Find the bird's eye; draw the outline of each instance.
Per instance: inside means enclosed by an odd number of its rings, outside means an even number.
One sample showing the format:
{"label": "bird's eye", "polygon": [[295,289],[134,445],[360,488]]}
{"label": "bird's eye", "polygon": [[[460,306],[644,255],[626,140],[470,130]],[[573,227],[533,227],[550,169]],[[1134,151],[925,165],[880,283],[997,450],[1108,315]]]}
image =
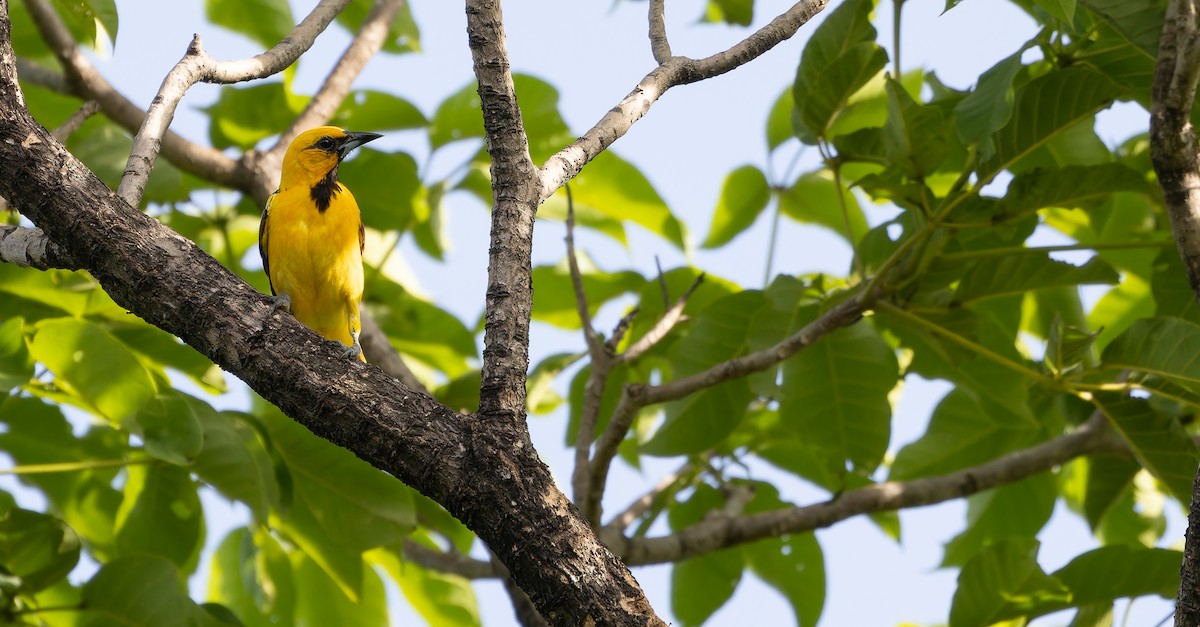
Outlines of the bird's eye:
{"label": "bird's eye", "polygon": [[319,148],[326,151],[332,151],[334,147],[334,143],[332,139],[328,137],[325,137],[318,141],[316,145]]}

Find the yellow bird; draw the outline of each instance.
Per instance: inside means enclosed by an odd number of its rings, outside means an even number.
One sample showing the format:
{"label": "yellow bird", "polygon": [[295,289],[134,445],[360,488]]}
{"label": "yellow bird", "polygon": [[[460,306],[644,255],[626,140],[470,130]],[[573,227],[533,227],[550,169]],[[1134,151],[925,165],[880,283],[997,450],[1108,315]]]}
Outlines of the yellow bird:
{"label": "yellow bird", "polygon": [[364,288],[362,257],[364,230],[359,208],[352,194],[337,178],[338,166],[350,151],[381,136],[375,133],[357,133],[330,126],[322,126],[305,131],[290,144],[283,159],[280,186],[269,198],[260,223],[259,249],[277,307],[290,310],[297,319],[327,339],[346,345],[346,355],[364,360],[359,342],[360,324],[359,308]]}

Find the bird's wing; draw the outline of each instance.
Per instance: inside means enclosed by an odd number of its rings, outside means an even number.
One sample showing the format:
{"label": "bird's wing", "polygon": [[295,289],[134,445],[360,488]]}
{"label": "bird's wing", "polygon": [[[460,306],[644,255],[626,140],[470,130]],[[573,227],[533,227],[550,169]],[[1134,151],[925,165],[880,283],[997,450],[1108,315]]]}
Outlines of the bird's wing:
{"label": "bird's wing", "polygon": [[360,255],[364,251],[365,247],[365,226],[360,216],[358,228],[358,232],[360,248]]}
{"label": "bird's wing", "polygon": [[262,260],[263,269],[267,276],[272,295],[277,295],[271,281],[271,275],[269,269],[269,258],[268,223],[270,208],[272,201],[275,197],[277,193],[274,193],[269,196],[260,221],[258,240],[260,256]]}

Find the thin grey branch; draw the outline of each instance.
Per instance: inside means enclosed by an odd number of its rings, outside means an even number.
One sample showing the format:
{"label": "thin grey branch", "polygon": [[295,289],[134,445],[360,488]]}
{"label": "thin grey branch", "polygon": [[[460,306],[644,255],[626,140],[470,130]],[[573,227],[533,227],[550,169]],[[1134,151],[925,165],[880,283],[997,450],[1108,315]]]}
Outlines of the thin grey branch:
{"label": "thin grey branch", "polygon": [[262,78],[280,72],[291,64],[312,46],[317,36],[325,30],[350,0],[322,0],[281,42],[265,52],[247,59],[228,61],[216,61],[203,48],[199,35],[195,35],[184,56],[165,77],[137,133],[117,192],[120,197],[134,207],[138,207],[153,166],[162,146],[162,141],[172,120],[178,104],[188,90],[197,82],[230,83]]}
{"label": "thin grey branch", "polygon": [[[575,463],[572,476],[573,498],[578,502],[589,489],[590,479],[589,456],[604,390],[615,359],[595,329],[590,313],[574,244],[574,234],[575,220],[573,200],[569,185],[566,185],[568,211],[567,211],[565,239],[569,272],[574,291],[577,309],[591,362],[581,407],[575,446]],[[584,511],[584,516],[596,524],[596,519],[589,516],[589,512]]]}
{"label": "thin grey branch", "polygon": [[833,500],[801,507],[792,507],[741,516],[716,515],[674,534],[652,538],[630,539],[614,533],[604,533],[605,540],[631,565],[675,562],[736,545],[788,533],[799,533],[827,527],[853,516],[929,505],[956,499],[1024,479],[1095,451],[1103,445],[1108,425],[1102,416],[1094,416],[1073,432],[972,467],[943,475],[900,482],[887,482],[845,492]]}
{"label": "thin grey branch", "polygon": [[648,406],[682,398],[703,389],[774,366],[812,344],[825,335],[857,321],[870,306],[876,296],[861,299],[850,296],[793,335],[771,347],[718,364],[690,376],[656,385],[649,385],[637,383],[626,384],[609,424],[596,445],[592,459],[591,478],[591,489],[580,507],[585,511],[595,511],[599,516],[601,498],[604,492],[609,468],[619,446],[640,410]]}
{"label": "thin grey branch", "polygon": [[429,393],[425,386],[416,376],[388,340],[387,336],[364,307],[361,312],[361,342],[364,353],[369,363],[376,365],[411,389],[425,394]]}
{"label": "thin grey branch", "polygon": [[665,63],[672,55],[671,49],[665,28],[665,0],[650,0],[648,9],[649,35],[652,53],[656,62],[660,64]]}
{"label": "thin grey branch", "polygon": [[679,321],[690,297],[701,284],[705,278],[705,274],[701,273],[689,288],[664,314],[655,325],[624,352],[618,355],[618,361],[623,363],[635,361],[655,345],[670,332]]}
{"label": "thin grey branch", "polygon": [[[40,33],[64,68],[65,84],[69,92],[81,98],[96,100],[106,116],[132,133],[138,132],[145,117],[144,111],[115,90],[82,53],[65,25],[47,0],[26,0],[26,5]],[[162,153],[174,164],[186,171],[225,186],[247,190],[251,185],[248,174],[235,160],[215,149],[191,142],[168,130],[162,138]],[[34,71],[28,76],[43,85],[53,88],[55,82],[45,71]],[[26,71],[30,64],[22,64]]]}
{"label": "thin grey branch", "polygon": [[620,533],[650,509],[657,499],[665,492],[677,484],[680,478],[693,472],[695,465],[690,461],[685,463],[677,469],[661,478],[659,482],[644,494],[630,503],[624,510],[612,517],[608,523],[603,526],[606,533]]}
{"label": "thin grey branch", "polygon": [[78,130],[87,119],[99,112],[99,104],[94,100],[88,100],[66,120],[58,127],[52,131],[52,135],[60,142],[65,142],[72,134]]}
{"label": "thin grey branch", "polygon": [[[552,156],[540,169],[541,188],[540,199],[545,200],[567,181],[577,175],[584,166],[626,133],[649,109],[652,104],[671,87],[707,79],[730,71],[756,58],[790,37],[828,4],[828,0],[803,0],[742,41],[727,50],[702,59],[671,57],[659,60],[660,65],[646,75],[624,99],[603,116],[599,122],[573,143]],[[653,25],[653,3],[651,21]]]}
{"label": "thin grey branch", "polygon": [[274,158],[281,159],[283,153],[292,140],[306,129],[324,124],[332,118],[348,93],[353,82],[372,57],[379,52],[399,10],[405,5],[406,0],[386,0],[375,4],[350,43],[313,97],[302,112],[279,137],[274,146],[266,152]]}

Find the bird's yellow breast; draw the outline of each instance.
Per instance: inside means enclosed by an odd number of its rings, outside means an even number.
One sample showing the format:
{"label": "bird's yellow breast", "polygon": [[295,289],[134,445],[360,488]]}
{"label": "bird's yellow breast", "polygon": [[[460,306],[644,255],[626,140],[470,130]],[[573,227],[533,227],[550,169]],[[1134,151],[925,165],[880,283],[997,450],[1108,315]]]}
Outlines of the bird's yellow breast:
{"label": "bird's yellow breast", "polygon": [[269,242],[269,271],[272,287],[276,293],[290,295],[294,317],[323,336],[349,345],[353,342],[350,332],[358,329],[358,305],[363,293],[363,276],[360,233],[361,216],[356,202],[348,190],[338,184],[326,211],[319,211],[310,196],[310,189],[304,186],[280,190],[270,199],[264,235]]}

